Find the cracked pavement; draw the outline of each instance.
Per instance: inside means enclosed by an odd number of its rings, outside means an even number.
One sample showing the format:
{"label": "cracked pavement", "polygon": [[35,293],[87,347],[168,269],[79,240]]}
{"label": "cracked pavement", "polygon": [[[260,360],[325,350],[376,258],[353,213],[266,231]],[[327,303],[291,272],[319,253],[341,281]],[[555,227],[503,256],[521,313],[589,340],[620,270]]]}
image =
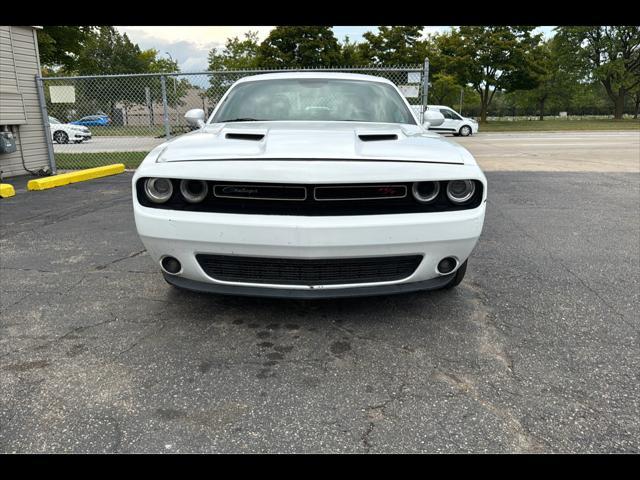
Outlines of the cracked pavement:
{"label": "cracked pavement", "polygon": [[316,301],[261,299],[198,294],[174,290],[165,283],[136,236],[130,202],[130,173],[40,192],[26,192],[19,183],[16,196],[0,202],[0,452],[638,452],[640,443],[639,330],[640,177],[639,173],[531,172],[488,172],[489,198],[485,229],[471,260],[465,281],[455,290],[369,298]]}

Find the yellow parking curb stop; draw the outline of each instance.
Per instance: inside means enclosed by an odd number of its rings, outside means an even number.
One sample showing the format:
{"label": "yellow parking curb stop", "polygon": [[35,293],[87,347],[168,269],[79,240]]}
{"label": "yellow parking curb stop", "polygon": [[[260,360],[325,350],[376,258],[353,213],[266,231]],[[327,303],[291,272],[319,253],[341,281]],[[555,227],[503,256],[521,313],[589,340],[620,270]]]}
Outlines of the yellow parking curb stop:
{"label": "yellow parking curb stop", "polygon": [[8,184],[0,183],[0,196],[1,198],[5,198],[10,197],[15,195],[15,191],[14,187],[10,184]]}
{"label": "yellow parking curb stop", "polygon": [[125,168],[125,164],[113,164],[111,165],[76,171],[63,174],[46,177],[29,181],[27,186],[28,190],[42,190],[93,179],[118,174],[124,172]]}

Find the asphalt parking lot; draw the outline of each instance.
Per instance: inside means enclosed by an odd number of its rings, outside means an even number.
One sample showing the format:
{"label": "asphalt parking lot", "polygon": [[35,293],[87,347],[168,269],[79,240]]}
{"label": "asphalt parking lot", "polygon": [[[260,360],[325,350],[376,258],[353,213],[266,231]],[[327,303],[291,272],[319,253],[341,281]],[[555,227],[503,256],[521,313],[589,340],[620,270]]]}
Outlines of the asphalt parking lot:
{"label": "asphalt parking lot", "polygon": [[572,134],[510,137],[490,134],[458,140],[477,155],[488,176],[489,196],[484,232],[470,262],[465,281],[455,290],[369,298],[316,301],[291,301],[205,295],[173,290],[164,281],[137,238],[131,211],[130,173],[39,192],[28,192],[16,181],[17,196],[0,201],[0,452],[638,452],[640,448],[640,215],[640,150],[637,131],[625,135],[568,139]]}

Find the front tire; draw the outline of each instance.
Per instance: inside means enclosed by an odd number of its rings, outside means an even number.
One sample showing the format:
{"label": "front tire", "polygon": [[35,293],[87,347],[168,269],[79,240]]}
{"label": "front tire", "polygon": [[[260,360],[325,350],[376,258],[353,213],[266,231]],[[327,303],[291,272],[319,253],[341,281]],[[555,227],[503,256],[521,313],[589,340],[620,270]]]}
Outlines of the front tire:
{"label": "front tire", "polygon": [[53,138],[56,143],[61,144],[67,144],[69,140],[69,138],[67,134],[63,131],[57,131],[53,134]]}
{"label": "front tire", "polygon": [[466,273],[468,260],[465,261],[458,269],[455,274],[455,275],[449,283],[442,288],[444,289],[451,289],[457,286],[461,283],[464,278]]}
{"label": "front tire", "polygon": [[470,126],[466,125],[465,125],[460,128],[459,132],[458,132],[460,136],[465,137],[469,136],[472,134],[472,130]]}

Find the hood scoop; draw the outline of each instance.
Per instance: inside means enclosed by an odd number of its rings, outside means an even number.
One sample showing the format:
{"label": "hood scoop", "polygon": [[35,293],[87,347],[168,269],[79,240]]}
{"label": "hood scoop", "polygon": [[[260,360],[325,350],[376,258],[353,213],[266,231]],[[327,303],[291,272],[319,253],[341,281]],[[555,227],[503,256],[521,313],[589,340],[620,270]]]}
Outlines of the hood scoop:
{"label": "hood scoop", "polygon": [[363,142],[382,141],[387,141],[398,140],[398,135],[394,133],[395,134],[387,133],[369,133],[367,134],[358,134],[358,138]]}
{"label": "hood scoop", "polygon": [[261,141],[266,135],[262,133],[252,133],[232,132],[228,132],[225,136],[226,139],[237,140],[257,141]]}

